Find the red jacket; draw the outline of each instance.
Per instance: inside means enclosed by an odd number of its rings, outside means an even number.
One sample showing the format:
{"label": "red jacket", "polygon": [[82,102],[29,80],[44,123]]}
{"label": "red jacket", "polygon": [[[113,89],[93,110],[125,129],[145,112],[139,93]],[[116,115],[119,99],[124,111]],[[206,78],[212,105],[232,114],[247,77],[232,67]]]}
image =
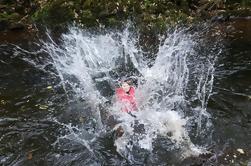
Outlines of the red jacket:
{"label": "red jacket", "polygon": [[135,98],[135,91],[134,87],[130,87],[129,93],[127,93],[121,88],[117,88],[116,91],[116,95],[117,101],[121,103],[122,105],[122,111],[124,112],[128,112],[135,111],[137,110],[137,106]]}

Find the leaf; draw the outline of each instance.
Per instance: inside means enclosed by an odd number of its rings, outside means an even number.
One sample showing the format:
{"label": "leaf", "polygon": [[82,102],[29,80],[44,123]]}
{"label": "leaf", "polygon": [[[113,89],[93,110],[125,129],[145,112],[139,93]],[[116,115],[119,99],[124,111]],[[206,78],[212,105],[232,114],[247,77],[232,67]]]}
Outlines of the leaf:
{"label": "leaf", "polygon": [[44,110],[45,110],[49,107],[46,105],[39,105],[39,109]]}
{"label": "leaf", "polygon": [[33,158],[32,152],[30,150],[27,155],[27,159],[30,160]]}
{"label": "leaf", "polygon": [[7,102],[5,100],[1,100],[1,104],[4,105],[6,105]]}
{"label": "leaf", "polygon": [[52,89],[52,86],[48,86],[47,89]]}
{"label": "leaf", "polygon": [[244,150],[239,148],[239,149],[236,150],[241,154],[244,154],[245,153]]}

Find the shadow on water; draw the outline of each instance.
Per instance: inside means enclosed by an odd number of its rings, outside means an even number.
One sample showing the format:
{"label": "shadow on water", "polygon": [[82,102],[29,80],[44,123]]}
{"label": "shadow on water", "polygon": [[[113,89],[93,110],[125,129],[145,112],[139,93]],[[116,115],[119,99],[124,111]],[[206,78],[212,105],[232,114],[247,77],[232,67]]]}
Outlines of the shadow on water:
{"label": "shadow on water", "polygon": [[[16,47],[10,44],[2,44],[0,47],[1,56],[0,61],[0,101],[0,163],[3,165],[132,165],[132,162],[120,155],[116,150],[114,143],[114,136],[112,132],[103,132],[96,138],[95,128],[96,126],[95,118],[92,118],[91,106],[84,104],[83,98],[79,98],[69,101],[69,96],[65,95],[65,90],[60,81],[57,75],[53,75],[54,70],[53,67],[48,66],[42,70],[36,67],[30,62],[23,59],[36,56],[27,52],[17,52]],[[211,164],[216,165],[220,164],[227,165],[236,163],[241,164],[247,164],[250,158],[251,132],[251,55],[251,34],[247,27],[251,26],[251,20],[238,20],[228,25],[222,25],[227,32],[224,40],[225,48],[215,65],[214,84],[212,94],[210,98],[207,110],[211,116],[213,127],[211,144],[206,148],[213,154],[203,154],[198,157],[189,157],[182,161],[176,161],[179,148],[167,151],[172,146],[173,142],[158,136],[155,146],[156,150],[154,155],[149,155],[149,153],[141,149],[134,147],[133,151],[135,152],[134,161],[140,165],[152,165],[156,164],[161,165],[171,164],[192,165],[207,165]],[[100,82],[96,87],[102,89],[101,94],[106,94],[108,98],[113,95],[112,88],[107,84]],[[38,45],[32,43],[20,43],[25,50],[31,50]],[[34,57],[39,61],[49,58],[41,52],[41,56]],[[239,148],[245,151],[244,155],[236,151]],[[190,134],[192,139],[197,134]]]}

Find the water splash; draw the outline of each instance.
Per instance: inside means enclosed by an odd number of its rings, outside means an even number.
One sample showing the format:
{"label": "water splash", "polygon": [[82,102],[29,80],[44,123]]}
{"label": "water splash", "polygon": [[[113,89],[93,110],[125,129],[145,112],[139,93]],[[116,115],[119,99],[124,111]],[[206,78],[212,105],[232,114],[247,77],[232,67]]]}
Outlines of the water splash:
{"label": "water splash", "polygon": [[[164,136],[174,142],[173,147],[171,145],[169,150],[179,147],[179,148],[187,150],[182,151],[182,156],[186,157],[192,154],[195,155],[204,150],[200,150],[194,146],[189,137],[185,126],[187,122],[187,118],[185,118],[186,111],[190,111],[187,96],[187,90],[189,79],[189,69],[187,64],[191,55],[195,52],[193,49],[198,43],[193,39],[195,35],[186,34],[184,31],[175,31],[166,38],[164,39],[163,44],[159,46],[159,52],[157,53],[157,57],[151,67],[144,65],[140,66],[136,65],[138,70],[141,71],[141,76],[138,78],[139,82],[143,82],[138,87],[136,91],[138,102],[140,106],[140,111],[135,113],[136,118],[132,118],[129,116],[123,115],[119,112],[117,116],[120,119],[122,127],[126,129],[126,133],[121,138],[117,139],[115,143],[119,152],[124,155],[128,153],[128,149],[133,150],[131,144],[137,144],[142,148],[152,151],[153,149],[153,141],[160,135]],[[135,136],[135,121],[144,126],[144,132],[139,134],[135,140],[132,136]],[[207,87],[208,79],[214,73],[210,73],[207,75],[203,75],[204,79],[198,87],[202,86]],[[201,97],[200,95],[205,95],[202,93],[210,93],[203,89],[199,92],[194,92],[198,94],[197,98],[201,101],[204,102],[206,99]],[[210,63],[210,66],[202,66],[206,68],[214,67]],[[115,107],[114,112],[119,109]],[[201,106],[202,112],[205,109]],[[206,104],[202,103],[203,107]],[[135,56],[141,56],[140,54]],[[212,87],[212,84],[208,85]],[[131,54],[130,57],[134,55]]]}
{"label": "water splash", "polygon": [[[181,157],[185,157],[198,154],[204,151],[203,145],[197,146],[189,135],[196,135],[200,138],[199,133],[208,133],[212,126],[209,119],[211,115],[206,112],[207,103],[213,86],[214,63],[218,52],[209,52],[210,46],[203,51],[208,55],[202,55],[198,48],[204,47],[200,33],[190,33],[186,30],[178,29],[176,31],[167,33],[167,37],[163,37],[157,55],[155,59],[148,59],[144,57],[138,41],[138,34],[127,29],[122,32],[109,32],[105,34],[94,34],[72,27],[69,32],[63,35],[60,44],[55,43],[52,38],[48,35],[49,41],[42,41],[42,51],[47,53],[51,58],[47,63],[52,64],[61,80],[61,83],[70,101],[81,98],[86,106],[83,111],[91,112],[96,124],[94,137],[104,130],[104,126],[101,121],[101,115],[104,110],[118,119],[119,123],[114,127],[122,126],[124,130],[123,136],[115,140],[115,144],[119,153],[130,160],[133,160],[133,147],[137,146],[150,152],[154,150],[154,143],[160,135],[174,143],[168,147],[168,151],[179,148]],[[114,91],[118,81],[123,76],[130,76],[136,78],[138,85],[136,89],[136,97],[139,107],[140,112],[133,112],[134,116],[121,112],[117,104],[112,99],[112,93],[106,91],[105,88],[110,87],[110,91]],[[61,138],[77,141],[81,141],[85,145],[92,151],[87,140],[86,142],[84,137],[79,137],[81,131],[88,132],[84,129],[80,128],[73,130],[73,126],[67,124],[70,134]],[[197,126],[196,131],[189,128],[192,126]],[[107,101],[112,101],[112,105],[107,106]],[[150,61],[152,65],[148,65]],[[140,128],[138,132],[136,128]]]}

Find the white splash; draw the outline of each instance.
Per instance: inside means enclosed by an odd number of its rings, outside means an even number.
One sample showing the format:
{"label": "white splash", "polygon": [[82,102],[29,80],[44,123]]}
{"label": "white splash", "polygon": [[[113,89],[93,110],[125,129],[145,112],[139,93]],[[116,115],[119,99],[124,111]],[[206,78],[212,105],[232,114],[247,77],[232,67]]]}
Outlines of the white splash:
{"label": "white splash", "polygon": [[[99,108],[100,104],[121,122],[115,127],[122,126],[124,130],[123,136],[117,139],[115,143],[118,152],[124,156],[129,156],[133,146],[138,146],[151,152],[154,148],[154,142],[158,136],[164,136],[175,144],[173,145],[183,149],[183,157],[200,153],[202,149],[193,144],[190,138],[186,127],[187,123],[196,123],[201,126],[201,116],[211,117],[206,111],[207,101],[211,92],[213,80],[214,62],[214,58],[200,58],[194,48],[200,46],[195,34],[191,35],[183,30],[177,30],[167,35],[161,43],[155,60],[144,58],[143,53],[139,46],[137,38],[138,36],[126,29],[122,32],[101,34],[92,34],[74,27],[69,29],[69,33],[62,35],[62,44],[57,44],[50,38],[50,42],[43,42],[43,50],[50,55],[67,94],[75,98],[83,98],[86,104],[91,106],[91,110],[97,122],[100,131],[103,127],[100,116]],[[121,60],[125,65],[132,63],[140,74],[133,73],[132,76],[137,77],[138,83],[136,90],[136,96],[140,111],[134,113],[135,117],[120,111],[115,103],[110,107],[105,107],[105,102],[110,99],[105,97],[100,94],[100,89],[96,87],[97,82],[108,81],[113,90],[118,78],[111,77],[110,72],[119,73],[118,68],[123,69],[121,65]],[[143,125],[143,131],[138,133],[134,131],[135,126],[140,124]],[[196,111],[196,112],[187,117],[187,111]],[[195,105],[191,106],[191,102],[197,100],[200,102]],[[148,61],[152,61],[152,66],[147,65]],[[196,65],[196,70],[201,72],[192,71]],[[188,93],[193,94],[191,99]],[[188,121],[193,118],[197,121]],[[210,124],[209,119],[206,123]]]}

